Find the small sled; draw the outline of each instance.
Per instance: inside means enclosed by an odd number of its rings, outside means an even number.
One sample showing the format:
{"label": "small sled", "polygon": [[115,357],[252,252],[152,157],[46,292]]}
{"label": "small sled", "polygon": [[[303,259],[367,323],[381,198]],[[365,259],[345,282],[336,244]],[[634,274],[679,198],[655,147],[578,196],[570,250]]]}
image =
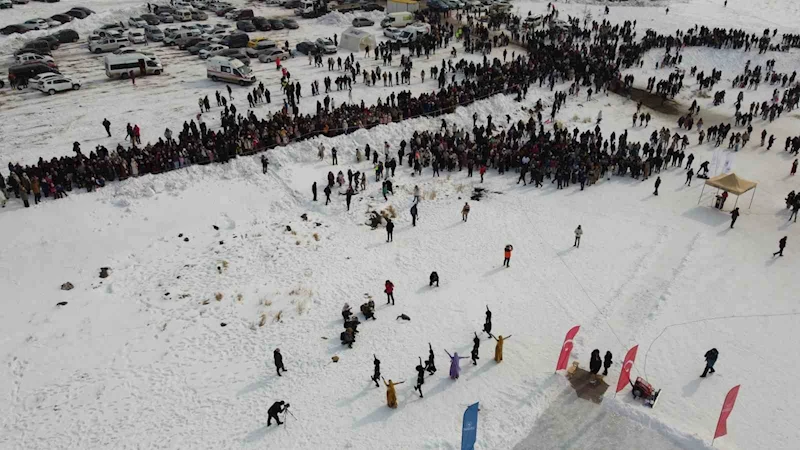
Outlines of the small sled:
{"label": "small sled", "polygon": [[661,390],[655,390],[650,384],[640,377],[637,377],[636,382],[631,384],[633,388],[632,393],[634,399],[639,398],[643,400],[644,404],[654,409],[660,394]]}

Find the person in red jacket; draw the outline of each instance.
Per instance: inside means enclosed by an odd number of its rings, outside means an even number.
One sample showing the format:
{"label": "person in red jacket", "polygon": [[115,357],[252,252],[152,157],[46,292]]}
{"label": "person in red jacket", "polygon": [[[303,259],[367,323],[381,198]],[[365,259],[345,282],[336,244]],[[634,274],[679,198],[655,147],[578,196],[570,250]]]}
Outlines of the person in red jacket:
{"label": "person in red jacket", "polygon": [[385,292],[387,295],[387,304],[391,303],[393,305],[395,304],[394,301],[393,291],[394,287],[393,283],[389,280],[386,280],[385,285]]}
{"label": "person in red jacket", "polygon": [[504,253],[504,260],[503,265],[506,267],[510,267],[510,262],[511,254],[513,250],[513,246],[509,244],[505,246]]}
{"label": "person in red jacket", "polygon": [[481,179],[481,183],[483,183],[484,179],[484,175],[486,172],[486,167],[485,165],[481,165],[479,171],[479,172]]}

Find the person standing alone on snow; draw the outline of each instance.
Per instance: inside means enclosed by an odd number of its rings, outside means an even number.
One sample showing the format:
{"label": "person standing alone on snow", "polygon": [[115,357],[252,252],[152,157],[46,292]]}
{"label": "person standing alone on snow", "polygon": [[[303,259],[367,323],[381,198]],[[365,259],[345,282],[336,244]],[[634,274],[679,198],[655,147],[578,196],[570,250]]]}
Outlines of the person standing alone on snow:
{"label": "person standing alone on snow", "polygon": [[394,224],[392,221],[387,219],[386,232],[387,230],[387,242],[392,242],[393,240],[393,235]]}
{"label": "person standing alone on snow", "polygon": [[739,212],[739,208],[737,206],[731,213],[731,222],[730,227],[731,229],[734,228],[734,225],[740,214]]}
{"label": "person standing alone on snow", "polygon": [[787,236],[785,236],[779,240],[779,251],[773,253],[773,257],[777,255],[779,256],[783,256],[783,251],[786,245],[787,240]]}
{"label": "person standing alone on snow", "polygon": [[716,348],[712,348],[712,349],[706,352],[704,356],[705,356],[706,364],[704,371],[700,377],[705,378],[709,372],[713,374],[715,371],[713,367],[715,364],[719,353]]}
{"label": "person standing alone on snow", "polygon": [[513,250],[513,246],[509,244],[505,246],[504,251],[504,260],[503,265],[506,267],[510,267],[510,262],[511,254]]}
{"label": "person standing alone on snow", "polygon": [[277,374],[278,376],[282,376],[281,374],[281,370],[286,371],[287,371],[283,365],[282,356],[279,348],[276,348],[273,353],[275,366],[276,368]]}
{"label": "person standing alone on snow", "polygon": [[387,295],[387,304],[391,303],[393,305],[395,304],[394,301],[393,291],[394,287],[393,283],[389,280],[386,280],[385,285],[385,292]]}
{"label": "person standing alone on snow", "polygon": [[467,203],[465,203],[464,207],[463,207],[461,212],[462,214],[462,221],[467,222],[469,211],[470,213],[470,205]]}
{"label": "person standing alone on snow", "polygon": [[661,184],[661,181],[660,176],[658,176],[655,182],[655,190],[653,195],[658,196],[658,190]]}
{"label": "person standing alone on snow", "polygon": [[575,236],[574,247],[579,248],[580,244],[580,240],[583,233],[581,226],[582,225],[578,225],[574,232]]}
{"label": "person standing alone on snow", "polygon": [[105,129],[105,130],[107,133],[108,137],[111,137],[110,128],[111,122],[106,118],[105,117],[102,123],[102,124]]}

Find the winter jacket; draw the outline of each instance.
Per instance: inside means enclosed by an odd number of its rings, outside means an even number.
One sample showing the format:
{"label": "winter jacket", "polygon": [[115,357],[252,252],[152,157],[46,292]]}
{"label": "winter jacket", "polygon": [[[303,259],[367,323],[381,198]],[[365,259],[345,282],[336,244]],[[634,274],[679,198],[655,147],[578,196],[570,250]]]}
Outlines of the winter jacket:
{"label": "winter jacket", "polygon": [[590,373],[597,374],[600,370],[602,366],[602,361],[599,354],[599,350],[592,351],[590,362]]}
{"label": "winter jacket", "polygon": [[508,245],[505,247],[504,256],[506,259],[510,259],[511,255],[511,253],[513,250],[513,246],[509,245]]}
{"label": "winter jacket", "polygon": [[283,367],[282,358],[282,356],[280,352],[276,349],[273,353],[275,366],[278,367]]}
{"label": "winter jacket", "polygon": [[718,357],[718,352],[716,348],[712,348],[712,349],[706,352],[705,357],[707,364],[708,367],[713,367]]}
{"label": "winter jacket", "polygon": [[583,233],[583,231],[581,227],[580,226],[576,228],[574,233],[576,237],[581,237]]}
{"label": "winter jacket", "polygon": [[394,228],[394,223],[390,221],[389,221],[386,226],[386,228],[387,232],[392,233],[392,232]]}
{"label": "winter jacket", "polygon": [[394,293],[393,292],[394,284],[389,281],[388,280],[385,284],[385,293],[390,294]]}

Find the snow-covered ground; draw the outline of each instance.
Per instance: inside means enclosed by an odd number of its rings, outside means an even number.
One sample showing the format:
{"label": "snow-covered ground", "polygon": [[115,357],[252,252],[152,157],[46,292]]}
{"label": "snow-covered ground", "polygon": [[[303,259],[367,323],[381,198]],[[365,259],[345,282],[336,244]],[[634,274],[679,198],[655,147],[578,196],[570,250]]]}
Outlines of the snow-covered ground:
{"label": "snow-covered ground", "polygon": [[[754,140],[734,157],[733,168],[740,176],[760,182],[751,210],[749,194],[741,199],[742,216],[731,230],[727,213],[708,207],[713,195],[707,189],[699,206],[700,182],[685,188],[682,169],[663,171],[660,196],[652,197],[653,182],[614,177],[584,190],[522,187],[514,174],[502,176],[491,170],[482,186],[490,192],[480,201],[468,200],[480,180],[459,172],[411,177],[407,166],[396,171],[395,194],[385,203],[372,177],[349,211],[335,192],[332,205],[311,201],[311,182],[322,183],[329,170],[371,170],[369,163],[355,163],[355,147],[392,145],[392,153],[417,130],[439,129],[442,118],[409,120],[347,135],[298,143],[270,152],[270,174],[262,175],[258,157],[137,178],[27,209],[11,206],[2,211],[0,342],[0,449],[180,448],[405,449],[459,449],[461,417],[468,404],[481,401],[477,449],[593,448],[707,449],[726,392],[737,383],[743,385],[725,437],[715,441],[716,449],[796,449],[800,431],[789,400],[799,393],[792,372],[800,363],[795,345],[798,225],[788,222],[782,197],[797,187],[788,173],[793,158],[783,151],[784,137],[797,134],[798,117],[795,111],[770,124],[754,119],[756,133],[765,128],[778,139],[770,152]],[[118,132],[128,121],[141,124],[146,141],[196,115],[196,99],[222,87],[205,80],[201,62],[172,49],[155,49],[175,58],[164,75],[131,83],[106,80],[99,63],[83,49],[65,46],[55,56],[89,82],[84,90],[52,97],[0,90],[0,163],[68,154],[75,139],[89,148],[117,143],[102,137],[101,119],[108,116]],[[575,399],[563,376],[552,372],[565,331],[581,324],[573,356],[585,366],[593,348],[616,355],[608,380],[614,386],[626,348],[641,346],[634,372],[664,391],[655,410],[646,408],[625,390],[615,398],[610,391],[599,406]],[[609,20],[650,20],[666,32],[699,23],[760,29],[768,19],[783,32],[797,28],[794,2],[692,1],[665,7],[613,7]],[[628,128],[631,141],[645,140],[657,126],[675,127],[676,118],[655,114],[649,128],[629,128],[635,103],[613,96],[599,96],[588,102],[570,97],[558,118],[569,127],[589,128],[600,109],[604,134]],[[687,48],[683,65],[723,69],[723,89],[750,58],[756,64],[775,57],[778,72],[796,69],[797,52],[762,54]],[[465,363],[461,379],[449,380],[444,349],[468,355],[473,332],[481,329],[485,306],[492,308],[495,333],[509,336],[502,365],[491,360],[494,341],[483,338],[478,366]],[[525,104],[500,95],[443,117],[451,124],[471,127],[473,112],[501,123],[528,118],[523,108],[552,93],[532,87]],[[358,307],[368,294],[378,303],[377,320],[363,324],[353,350],[338,345],[343,302]],[[392,205],[398,212],[395,242],[386,244],[384,231],[363,226],[369,211]],[[399,408],[386,408],[384,390],[371,383],[373,353],[379,357],[385,379],[407,381],[398,387]],[[425,357],[430,341],[440,370],[426,381],[421,400],[413,389],[417,356]],[[327,18],[286,33],[290,43],[342,29]],[[285,428],[266,427],[266,410],[277,399],[293,404]],[[327,74],[299,58],[286,63],[304,85]],[[102,14],[128,15],[135,2],[106,2],[84,3]],[[731,102],[714,109],[707,98],[698,100],[712,125],[733,115]],[[716,374],[701,381],[704,352],[713,346],[721,351]],[[408,212],[415,183],[425,192],[417,227],[412,227]],[[318,143],[339,148],[339,167],[315,160]],[[695,130],[689,133],[696,166],[713,157],[714,148],[698,144]],[[368,103],[389,90],[358,85],[353,97]],[[274,374],[271,351],[280,346],[288,371],[281,379]],[[397,305],[383,305],[384,280],[395,282]],[[773,86],[745,92],[745,103],[768,98]],[[557,3],[562,10],[602,12],[602,6]],[[515,247],[510,269],[500,267],[504,244]],[[771,258],[781,236],[789,236],[785,258]],[[580,249],[572,248],[572,230],[580,223],[585,231]],[[638,83],[652,75],[656,53],[636,75]],[[520,10],[544,11],[546,3],[518,2]],[[459,211],[466,200],[473,206],[468,223],[461,223]],[[428,274],[435,269],[442,279],[440,288],[428,288]],[[413,80],[414,93],[433,89],[436,84]],[[253,63],[261,75],[270,77],[274,66]],[[98,278],[100,267],[111,267],[110,278]],[[58,290],[68,280],[76,286],[71,292]],[[687,104],[692,100],[685,91],[678,100]],[[442,51],[429,64],[441,64]],[[394,319],[404,312],[411,322]],[[301,108],[314,108],[304,97]]]}

